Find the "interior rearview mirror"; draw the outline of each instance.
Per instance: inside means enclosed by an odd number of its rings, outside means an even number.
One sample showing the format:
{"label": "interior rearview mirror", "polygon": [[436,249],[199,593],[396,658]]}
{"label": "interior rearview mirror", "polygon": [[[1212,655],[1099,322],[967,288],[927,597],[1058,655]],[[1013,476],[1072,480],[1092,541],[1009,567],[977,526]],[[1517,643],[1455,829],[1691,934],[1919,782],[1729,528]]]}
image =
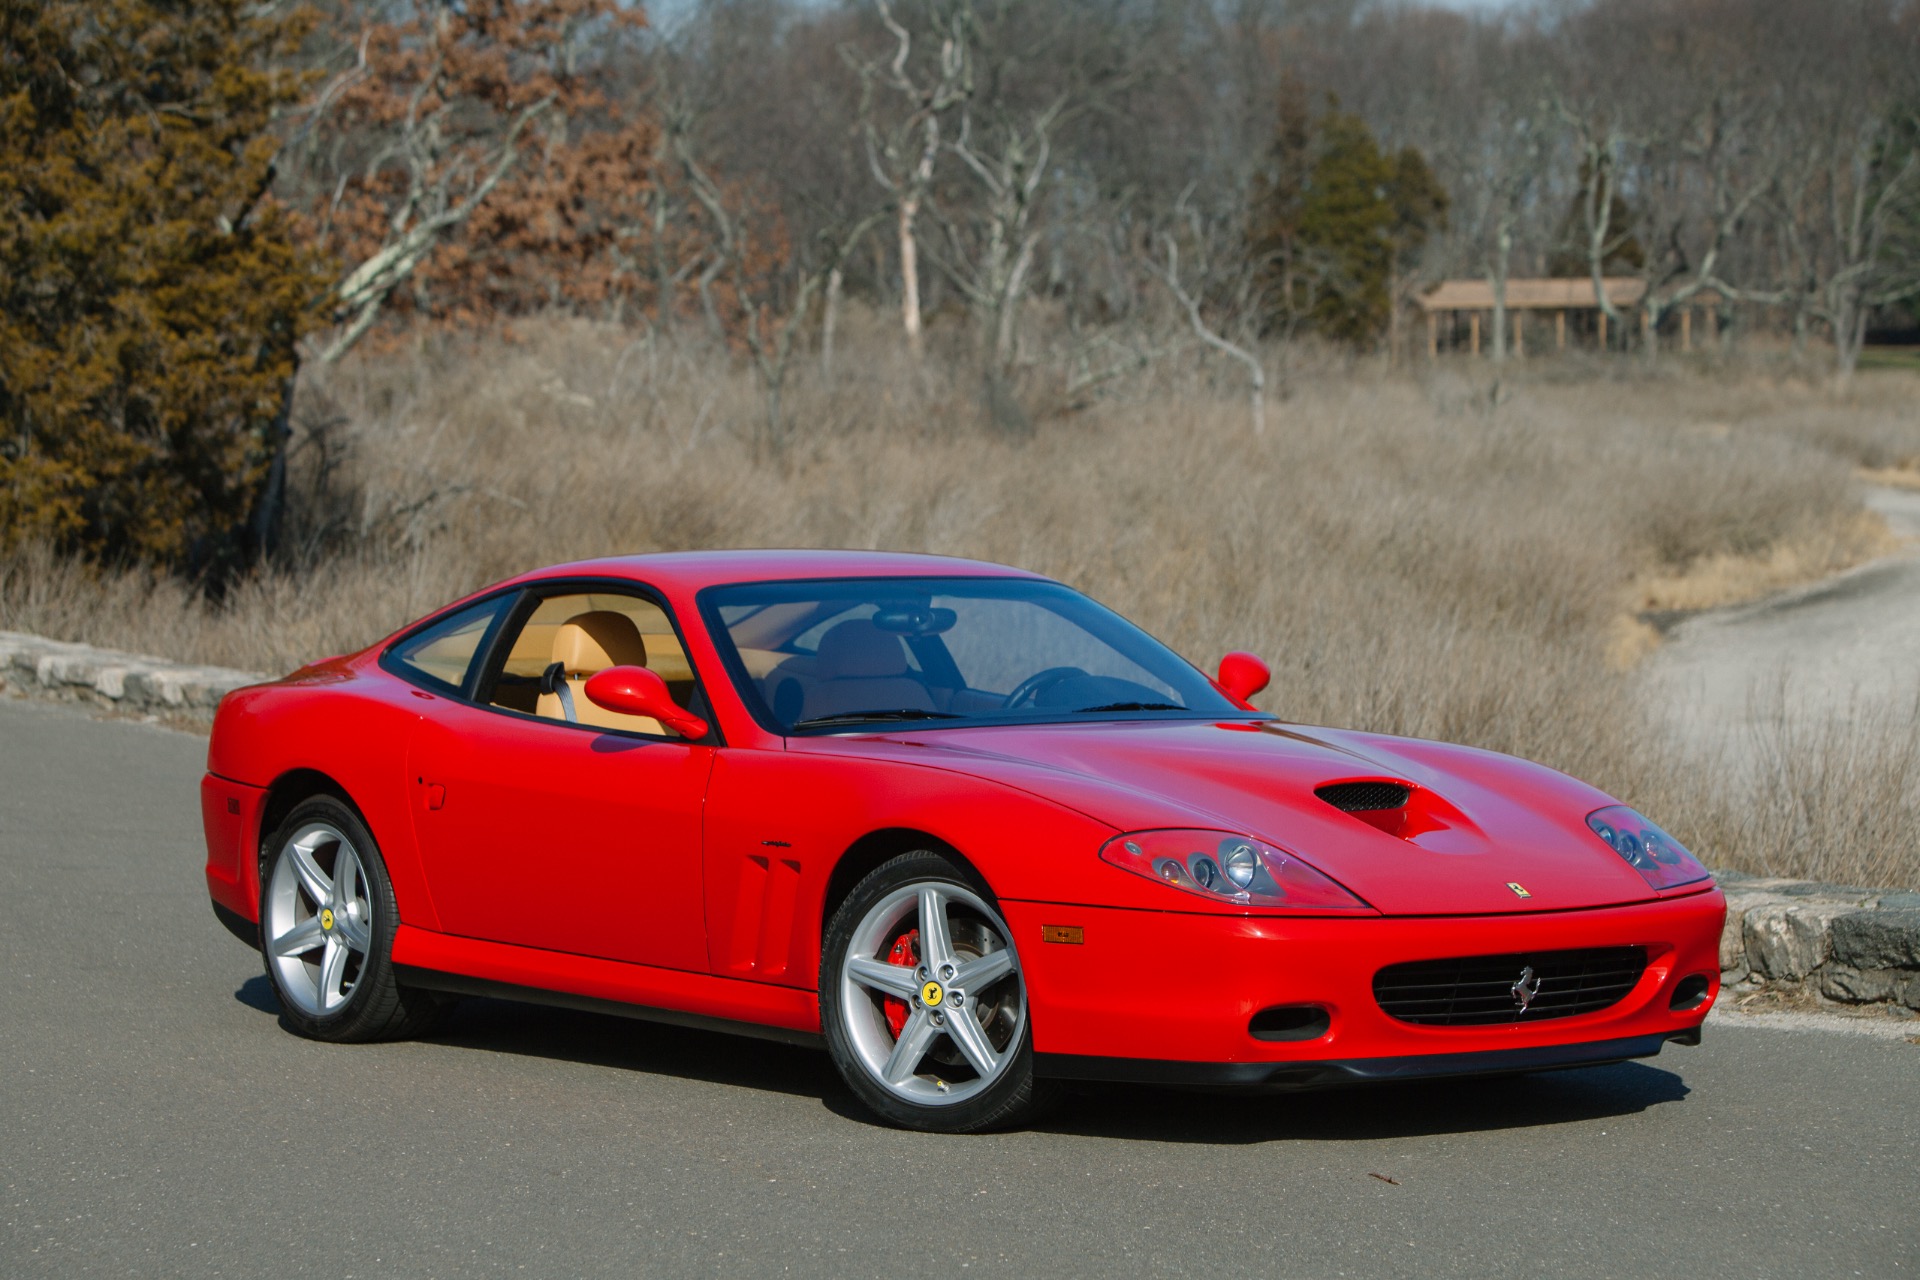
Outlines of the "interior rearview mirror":
{"label": "interior rearview mirror", "polygon": [[685,710],[672,700],[664,680],[655,672],[638,666],[613,666],[600,671],[586,681],[583,690],[587,698],[596,705],[619,714],[653,718],[690,741],[707,736],[709,726],[705,720]]}

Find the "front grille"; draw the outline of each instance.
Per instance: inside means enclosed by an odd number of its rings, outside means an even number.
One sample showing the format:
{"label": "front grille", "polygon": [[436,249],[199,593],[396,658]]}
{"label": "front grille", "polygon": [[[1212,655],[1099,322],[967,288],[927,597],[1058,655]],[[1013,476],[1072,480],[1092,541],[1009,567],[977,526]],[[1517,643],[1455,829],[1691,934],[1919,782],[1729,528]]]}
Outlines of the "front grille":
{"label": "front grille", "polygon": [[[1396,964],[1378,971],[1372,984],[1376,1001],[1389,1016],[1408,1023],[1445,1026],[1467,1026],[1520,1023],[1574,1016],[1607,1008],[1622,999],[1639,981],[1647,962],[1644,946],[1615,947],[1452,958]],[[1530,968],[1532,997],[1524,1011],[1515,989]]]}
{"label": "front grille", "polygon": [[1410,793],[1408,787],[1397,783],[1382,781],[1359,781],[1322,786],[1314,793],[1324,801],[1345,812],[1367,812],[1400,809],[1406,804]]}

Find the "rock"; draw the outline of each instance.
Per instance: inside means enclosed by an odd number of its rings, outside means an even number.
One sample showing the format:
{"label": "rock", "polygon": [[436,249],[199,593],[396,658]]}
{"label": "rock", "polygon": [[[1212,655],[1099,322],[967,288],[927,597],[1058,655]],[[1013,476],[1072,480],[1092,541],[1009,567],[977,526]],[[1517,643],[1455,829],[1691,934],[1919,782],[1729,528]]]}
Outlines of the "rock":
{"label": "rock", "polygon": [[1920,907],[1900,910],[1864,911],[1849,913],[1834,920],[1832,926],[1831,953],[1836,961],[1859,969],[1890,968],[1920,970]]}
{"label": "rock", "polygon": [[1755,970],[1777,980],[1802,981],[1814,973],[1829,959],[1828,925],[1837,918],[1858,913],[1859,907],[1843,903],[1772,902],[1759,905],[1747,911],[1742,927],[1748,964]]}
{"label": "rock", "polygon": [[1838,964],[1830,965],[1822,972],[1820,991],[1830,999],[1850,1003],[1873,1003],[1891,1000],[1904,991],[1906,975],[1897,971],[1882,970],[1862,971]]}

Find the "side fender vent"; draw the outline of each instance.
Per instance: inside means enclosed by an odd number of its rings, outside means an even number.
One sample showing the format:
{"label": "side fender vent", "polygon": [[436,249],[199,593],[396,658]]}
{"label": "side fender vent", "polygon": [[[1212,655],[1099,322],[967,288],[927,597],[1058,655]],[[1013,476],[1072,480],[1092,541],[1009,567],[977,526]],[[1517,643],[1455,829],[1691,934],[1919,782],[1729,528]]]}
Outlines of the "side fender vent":
{"label": "side fender vent", "polygon": [[1403,809],[1410,798],[1410,789],[1402,784],[1385,781],[1355,781],[1328,785],[1318,788],[1315,793],[1323,801],[1344,812],[1353,813],[1365,813]]}

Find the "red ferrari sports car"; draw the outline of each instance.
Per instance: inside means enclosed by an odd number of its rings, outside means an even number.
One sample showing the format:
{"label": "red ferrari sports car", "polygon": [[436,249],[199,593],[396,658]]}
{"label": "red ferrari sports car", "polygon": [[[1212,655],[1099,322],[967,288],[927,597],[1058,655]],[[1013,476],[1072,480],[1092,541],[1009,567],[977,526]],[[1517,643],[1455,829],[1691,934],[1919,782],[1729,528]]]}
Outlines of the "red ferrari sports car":
{"label": "red ferrari sports car", "polygon": [[611,558],[535,571],[455,603],[372,647],[230,695],[218,710],[202,792],[209,888],[217,917],[259,951],[293,1030],[330,1041],[415,1034],[459,994],[504,995],[819,1045],[870,1109],[897,1125],[958,1132],[1020,1122],[1063,1080],[1119,1080],[1276,1089],[1569,1067],[1651,1056],[1670,1040],[1693,1044],[1718,989],[1723,898],[1706,870],[1660,828],[1603,793],[1543,766],[1462,746],[1289,724],[1251,707],[1268,674],[1257,657],[1231,653],[1212,679],[1112,612],[1060,583],[1004,566],[927,556],[838,552],[712,552]]}

